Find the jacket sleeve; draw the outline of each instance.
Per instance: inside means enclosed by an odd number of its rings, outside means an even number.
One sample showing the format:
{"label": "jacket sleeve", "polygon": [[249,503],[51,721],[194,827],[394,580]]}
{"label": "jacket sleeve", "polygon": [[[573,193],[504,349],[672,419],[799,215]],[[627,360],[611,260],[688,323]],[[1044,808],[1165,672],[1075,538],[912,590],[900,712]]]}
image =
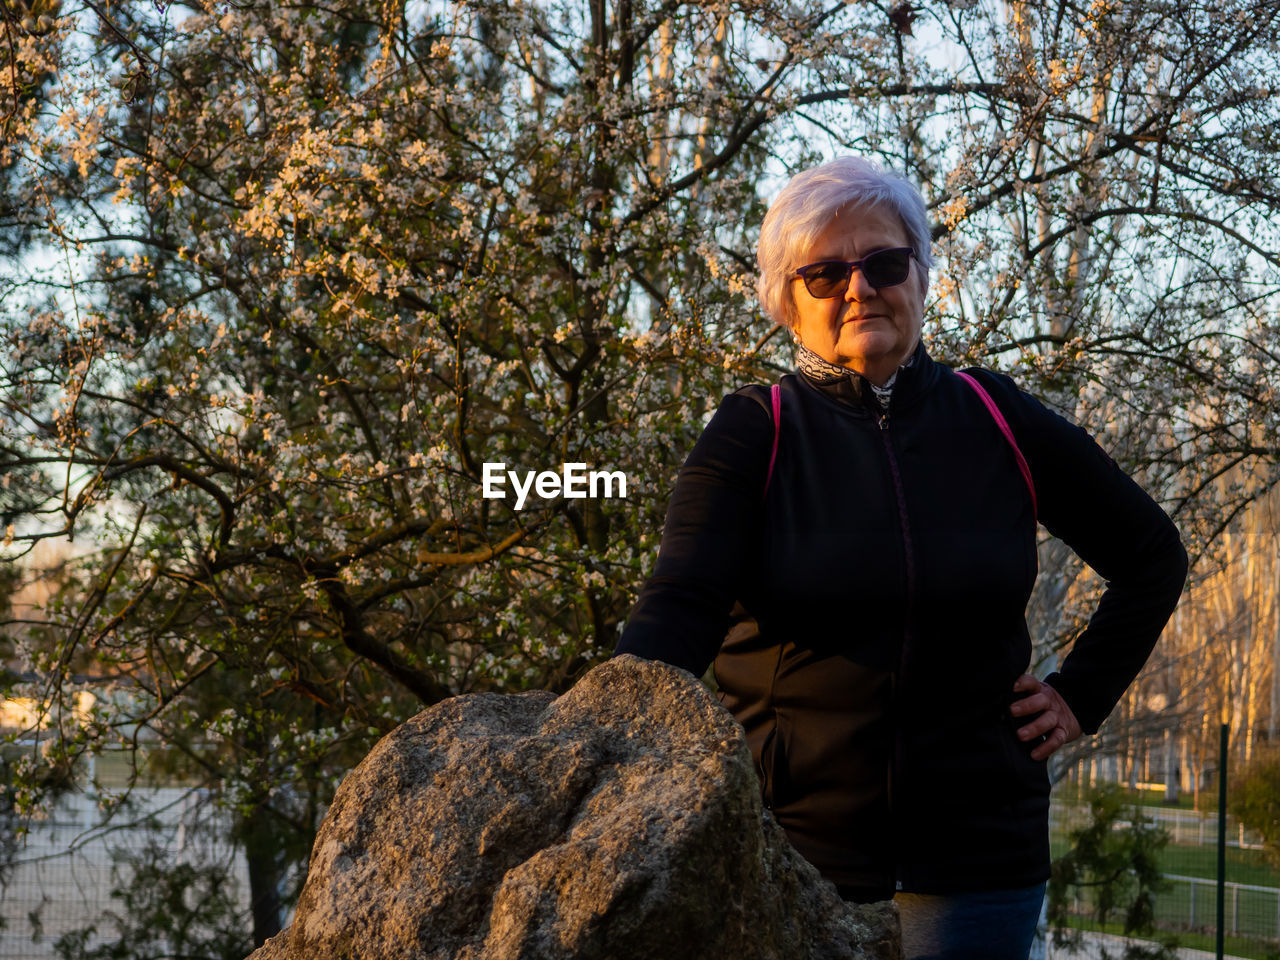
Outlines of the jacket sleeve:
{"label": "jacket sleeve", "polygon": [[761,402],[741,392],[726,396],[681,469],[667,511],[656,569],[643,587],[615,651],[667,662],[701,676],[715,657],[728,629],[729,613],[744,584],[752,554],[750,547],[758,534],[765,480],[773,437],[772,416]]}
{"label": "jacket sleeve", "polygon": [[1039,519],[1051,534],[1061,539],[1106,581],[1106,588],[1085,630],[1076,639],[1060,670],[1044,679],[1064,697],[1086,733],[1094,734],[1142,668],[1177,603],[1187,576],[1188,561],[1177,528],[1160,507],[1107,455],[1086,431],[1074,425],[1018,389],[1009,378],[987,372],[983,379],[1000,403],[1031,469],[1039,505]]}

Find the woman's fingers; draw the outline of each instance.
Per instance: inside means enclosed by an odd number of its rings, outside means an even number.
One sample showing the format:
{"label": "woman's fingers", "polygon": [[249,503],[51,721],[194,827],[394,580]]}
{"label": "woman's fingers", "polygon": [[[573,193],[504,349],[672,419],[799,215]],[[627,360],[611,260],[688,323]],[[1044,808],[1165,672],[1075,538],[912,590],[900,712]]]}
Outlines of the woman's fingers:
{"label": "woman's fingers", "polygon": [[1041,681],[1029,674],[1023,674],[1016,679],[1013,688],[1015,692],[1034,691],[1038,691],[1042,685]]}
{"label": "woman's fingers", "polygon": [[1063,746],[1081,735],[1081,728],[1073,713],[1059,693],[1050,686],[1025,673],[1016,680],[1013,688],[1015,692],[1027,694],[1010,706],[1010,713],[1016,717],[1038,714],[1033,720],[1018,729],[1017,734],[1022,741],[1034,745],[1030,755],[1037,761],[1045,760]]}

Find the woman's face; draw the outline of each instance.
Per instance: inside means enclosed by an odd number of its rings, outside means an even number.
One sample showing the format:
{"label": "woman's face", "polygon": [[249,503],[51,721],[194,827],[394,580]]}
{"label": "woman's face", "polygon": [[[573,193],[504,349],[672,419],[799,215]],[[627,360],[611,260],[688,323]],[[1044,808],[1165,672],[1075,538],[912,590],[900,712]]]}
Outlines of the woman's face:
{"label": "woman's face", "polygon": [[[852,369],[878,385],[884,383],[913,352],[919,340],[923,317],[924,289],[920,265],[912,257],[909,276],[902,284],[879,288],[870,287],[860,270],[855,268],[844,296],[819,300],[810,295],[800,277],[791,280],[795,309],[795,331],[802,344],[829,362]],[[878,250],[912,245],[896,213],[884,207],[864,207],[842,210],[817,237],[800,262],[800,266],[824,260],[858,260]]]}

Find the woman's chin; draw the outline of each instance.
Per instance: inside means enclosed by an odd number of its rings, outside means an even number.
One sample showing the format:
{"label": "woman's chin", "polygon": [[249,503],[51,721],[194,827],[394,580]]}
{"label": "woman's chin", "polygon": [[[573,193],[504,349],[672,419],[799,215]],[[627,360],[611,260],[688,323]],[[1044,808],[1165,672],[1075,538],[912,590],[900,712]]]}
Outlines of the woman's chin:
{"label": "woman's chin", "polygon": [[896,349],[896,344],[887,343],[873,335],[864,335],[854,338],[842,337],[837,350],[838,359],[834,362],[865,375],[868,370],[877,370],[887,366],[891,373],[902,361],[897,358],[902,351]]}

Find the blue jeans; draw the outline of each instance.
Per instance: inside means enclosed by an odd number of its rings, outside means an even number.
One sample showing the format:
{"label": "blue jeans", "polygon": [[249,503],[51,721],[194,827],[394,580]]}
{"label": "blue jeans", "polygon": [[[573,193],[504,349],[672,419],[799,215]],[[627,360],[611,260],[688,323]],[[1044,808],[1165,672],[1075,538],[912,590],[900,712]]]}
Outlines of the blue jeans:
{"label": "blue jeans", "polygon": [[1027,960],[1041,910],[1047,884],[1041,883],[1029,888],[940,895],[898,893],[895,898],[901,917],[904,960]]}

